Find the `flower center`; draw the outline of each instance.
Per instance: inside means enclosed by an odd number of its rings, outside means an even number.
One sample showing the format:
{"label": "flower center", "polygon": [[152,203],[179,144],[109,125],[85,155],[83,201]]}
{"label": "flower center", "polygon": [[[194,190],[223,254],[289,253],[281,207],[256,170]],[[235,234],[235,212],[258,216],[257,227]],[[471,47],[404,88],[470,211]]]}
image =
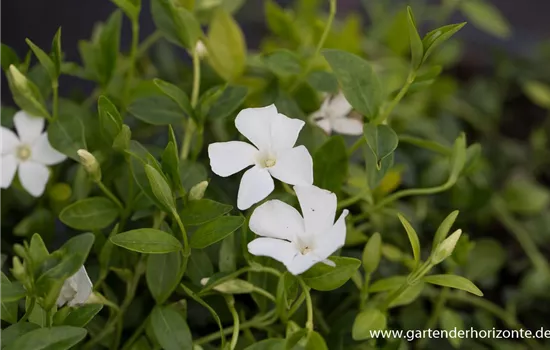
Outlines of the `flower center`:
{"label": "flower center", "polygon": [[314,250],[308,246],[306,246],[300,249],[300,253],[303,255],[305,255],[311,252],[312,251]]}
{"label": "flower center", "polygon": [[29,146],[25,145],[20,145],[22,146],[18,146],[16,150],[16,157],[23,161],[27,160],[31,155],[31,150]]}
{"label": "flower center", "polygon": [[269,158],[264,161],[264,166],[267,168],[273,167],[276,164],[276,160],[274,159]]}

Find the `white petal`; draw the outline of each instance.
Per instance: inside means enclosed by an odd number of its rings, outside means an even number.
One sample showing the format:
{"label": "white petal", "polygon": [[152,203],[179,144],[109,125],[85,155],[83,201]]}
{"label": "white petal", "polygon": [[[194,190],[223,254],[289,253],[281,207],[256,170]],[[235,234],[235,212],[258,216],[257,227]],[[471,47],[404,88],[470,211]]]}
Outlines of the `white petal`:
{"label": "white petal", "polygon": [[31,116],[24,111],[20,111],[15,114],[14,119],[14,124],[18,135],[21,142],[31,144],[41,135],[44,128],[44,118]]}
{"label": "white petal", "polygon": [[309,186],[295,186],[294,188],[300,204],[305,223],[306,233],[313,235],[318,235],[327,232],[333,225],[335,217],[337,201],[336,195],[329,191],[311,185]]}
{"label": "white petal", "polygon": [[259,150],[266,150],[270,149],[271,133],[271,121],[273,117],[277,116],[278,113],[276,108],[273,104],[269,106],[260,108],[248,108],[240,111],[235,120],[235,125],[238,131],[254,144]]}
{"label": "white petal", "polygon": [[305,124],[305,122],[299,119],[293,119],[279,113],[276,115],[271,117],[271,146],[272,150],[277,151],[289,149],[293,147],[301,130]]}
{"label": "white petal", "polygon": [[340,92],[331,99],[327,107],[327,112],[331,118],[341,118],[348,115],[352,111],[353,107],[349,103],[342,92]]}
{"label": "white petal", "polygon": [[295,256],[300,255],[300,254],[293,243],[278,239],[270,238],[258,238],[251,241],[248,245],[248,250],[252,255],[259,256],[265,256],[270,257],[288,266],[293,260]]}
{"label": "white petal", "polygon": [[332,128],[330,120],[327,118],[323,119],[321,119],[315,122],[317,125],[318,126],[323,129],[326,133],[330,135],[332,130]]}
{"label": "white petal", "polygon": [[43,164],[32,161],[26,161],[19,164],[19,177],[21,184],[25,190],[35,197],[40,197],[44,191],[49,178],[49,171],[47,167]]}
{"label": "white petal", "polygon": [[1,141],[1,154],[6,154],[14,152],[16,147],[20,144],[19,137],[18,139],[17,135],[10,130],[4,127],[1,127],[0,131]]}
{"label": "white petal", "polygon": [[308,270],[314,265],[322,260],[317,256],[313,254],[309,253],[304,255],[300,254],[297,254],[290,264],[285,264],[289,272],[294,275],[298,275]]}
{"label": "white petal", "polygon": [[11,154],[7,154],[2,156],[0,163],[1,171],[1,177],[0,181],[1,185],[0,188],[8,188],[11,184],[17,169],[17,160],[15,156]]}
{"label": "white petal", "polygon": [[274,182],[269,173],[266,169],[262,169],[256,166],[255,166],[245,172],[241,180],[237,200],[237,205],[240,210],[248,209],[249,207],[267,197],[274,189]]}
{"label": "white petal", "polygon": [[363,124],[359,120],[352,118],[341,118],[337,119],[332,119],[332,126],[335,131],[341,134],[352,135],[362,135],[363,131]]}
{"label": "white petal", "polygon": [[68,305],[72,306],[80,304],[84,304],[88,298],[92,294],[93,285],[88,275],[84,266],[83,265],[73,277],[75,281],[77,286],[75,295],[73,299],[69,301]]}
{"label": "white petal", "polygon": [[257,207],[252,214],[249,222],[249,226],[252,231],[258,235],[272,238],[285,239],[292,242],[296,237],[304,233],[304,222],[298,211],[291,206],[279,200],[270,200]]}
{"label": "white petal", "polygon": [[313,253],[322,259],[326,259],[327,258],[340,248],[344,246],[346,234],[346,224],[345,219],[349,213],[348,210],[344,210],[339,218],[333,226],[329,231],[322,234],[316,236],[316,239]]}
{"label": "white petal", "polygon": [[224,177],[230,176],[251,165],[254,164],[254,159],[258,151],[255,147],[245,142],[235,141],[231,141],[227,142],[221,142],[210,144],[208,148],[208,152],[210,160],[210,164],[213,172],[218,175]]}
{"label": "white petal", "polygon": [[283,152],[279,152],[277,156],[276,163],[273,167],[269,168],[271,175],[283,182],[293,185],[311,185],[313,182],[313,163],[312,158],[306,147],[302,145]]}
{"label": "white petal", "polygon": [[44,132],[33,144],[31,150],[31,159],[39,163],[47,165],[54,165],[64,161],[67,157],[63,154],[54,149],[49,142],[47,132]]}

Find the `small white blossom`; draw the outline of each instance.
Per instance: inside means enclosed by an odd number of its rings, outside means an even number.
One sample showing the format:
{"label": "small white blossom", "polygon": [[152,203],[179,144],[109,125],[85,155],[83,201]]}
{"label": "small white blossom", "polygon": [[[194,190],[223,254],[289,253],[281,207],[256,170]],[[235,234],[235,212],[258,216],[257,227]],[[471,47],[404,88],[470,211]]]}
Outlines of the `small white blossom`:
{"label": "small white blossom", "polygon": [[92,283],[88,276],[88,275],[84,266],[82,266],[74,275],[65,280],[60,293],[58,297],[57,302],[58,307],[60,307],[67,303],[69,306],[73,306],[82,304],[86,303],[86,302],[92,293]]}
{"label": "small white blossom", "polygon": [[292,119],[278,112],[274,104],[263,108],[250,108],[242,110],[237,116],[235,121],[236,129],[256,146],[240,141],[221,142],[210,144],[208,150],[212,171],[219,176],[226,177],[236,173],[252,165],[254,166],[246,171],[241,180],[238,194],[237,205],[239,209],[244,210],[265,198],[273,191],[274,187],[273,177],[291,185],[309,185],[313,183],[313,164],[311,156],[304,146],[293,147],[305,122],[297,119]]}
{"label": "small white blossom", "polygon": [[195,46],[195,50],[199,58],[203,58],[207,56],[208,52],[206,45],[200,40],[198,40]]}
{"label": "small white blossom", "polygon": [[1,166],[2,170],[1,179],[1,188],[9,188],[18,169],[20,183],[32,196],[39,197],[43,194],[50,175],[49,170],[47,166],[57,164],[66,159],[66,156],[52,148],[48,140],[47,132],[42,132],[44,128],[44,118],[33,117],[22,111],[18,111],[14,117],[14,122],[17,135],[7,128],[1,127]]}
{"label": "small white blossom", "polygon": [[319,110],[315,112],[310,116],[311,120],[324,130],[328,135],[333,131],[343,134],[352,135],[361,135],[363,131],[363,125],[361,121],[349,116],[353,109],[341,91],[337,95],[331,96],[327,96],[323,102]]}
{"label": "small white blossom", "polygon": [[251,254],[258,256],[267,256],[279,261],[284,264],[290,273],[297,275],[306,271],[318,262],[322,262],[334,266],[333,262],[326,259],[345,244],[346,226],[345,219],[349,211],[344,210],[338,220],[334,223],[337,205],[337,199],[335,194],[326,190],[311,185],[294,187],[301,209],[303,218],[295,208],[279,200],[270,200],[255,209],[250,219],[250,229],[257,234],[264,237],[255,239],[248,244],[248,249]]}

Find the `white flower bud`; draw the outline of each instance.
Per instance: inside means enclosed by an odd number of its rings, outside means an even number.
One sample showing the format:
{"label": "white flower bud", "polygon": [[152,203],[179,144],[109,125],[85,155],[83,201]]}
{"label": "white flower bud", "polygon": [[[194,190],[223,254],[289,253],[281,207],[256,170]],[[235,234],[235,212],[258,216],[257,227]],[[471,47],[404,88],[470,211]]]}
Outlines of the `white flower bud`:
{"label": "white flower bud", "polygon": [[28,82],[26,77],[13,65],[13,64],[9,66],[9,71],[12,77],[14,85],[18,87],[19,90],[23,90],[27,89],[28,85]]}
{"label": "white flower bud", "polygon": [[81,163],[94,182],[98,182],[101,181],[101,169],[99,163],[93,154],[84,149],[79,149],[77,152],[80,158]]}
{"label": "white flower bud", "polygon": [[[218,285],[216,285],[213,289],[221,293],[230,294],[245,294],[253,292],[255,288],[253,284],[244,280],[238,279],[234,279],[222,283]],[[208,282],[210,278],[202,278],[200,281],[201,285],[205,286]]]}
{"label": "white flower bud", "polygon": [[201,59],[207,56],[208,52],[207,48],[201,40],[198,40],[195,46],[195,50],[199,58],[201,58]]}
{"label": "white flower bud", "polygon": [[198,200],[202,199],[206,190],[208,186],[208,181],[202,181],[192,187],[189,193],[189,200]]}
{"label": "white flower bud", "polygon": [[450,256],[454,250],[457,243],[462,233],[462,229],[458,229],[452,234],[440,243],[436,249],[432,257],[432,261],[434,264],[438,264]]}

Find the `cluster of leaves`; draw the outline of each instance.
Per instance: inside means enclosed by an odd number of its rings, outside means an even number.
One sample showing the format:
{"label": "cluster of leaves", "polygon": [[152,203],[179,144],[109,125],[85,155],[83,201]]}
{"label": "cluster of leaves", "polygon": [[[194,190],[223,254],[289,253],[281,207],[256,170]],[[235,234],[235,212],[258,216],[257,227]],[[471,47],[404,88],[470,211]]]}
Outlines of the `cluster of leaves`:
{"label": "cluster of leaves", "polygon": [[[265,1],[265,18],[270,33],[262,42],[260,52],[248,51],[243,32],[232,15],[244,1],[191,1],[151,0],[151,11],[157,30],[139,44],[139,19],[142,8],[140,0],[113,0],[119,9],[95,28],[90,40],[80,41],[81,65],[63,60],[61,29],[55,34],[50,54],[28,40],[30,52],[22,61],[12,49],[2,44],[2,66],[16,105],[30,114],[48,119],[48,138],[53,147],[73,159],[53,169],[45,196],[35,201],[16,183],[2,194],[3,264],[2,285],[2,346],[8,349],[70,348],[155,349],[227,348],[232,349],[328,349],[399,348],[407,343],[399,339],[372,339],[371,331],[384,329],[524,327],[519,320],[534,309],[534,301],[548,299],[550,269],[542,247],[550,240],[548,228],[550,193],[539,181],[548,181],[549,120],[531,126],[528,145],[499,132],[507,113],[502,107],[512,94],[526,96],[542,109],[550,110],[550,72],[536,71],[534,63],[501,58],[498,67],[500,82],[482,76],[465,83],[443,73],[460,61],[461,45],[456,34],[465,23],[440,26],[457,9],[475,26],[501,38],[511,33],[507,22],[489,2],[478,0],[444,1],[442,5],[418,4],[414,16],[411,8],[376,2],[364,2],[373,24],[365,29],[356,15],[335,19],[336,0],[329,1],[329,16],[320,13],[320,1],[300,0],[286,10],[270,0]],[[293,276],[274,260],[250,256],[245,246],[254,237],[247,224],[251,210],[242,213],[233,208],[239,183],[236,179],[211,177],[205,144],[235,139],[234,117],[241,108],[273,104],[288,117],[307,120],[298,142],[306,146],[314,158],[314,184],[338,194],[338,208],[349,208],[346,244],[338,256],[330,257],[336,267],[318,264],[300,276]],[[319,108],[323,95],[341,91],[365,123],[362,137],[328,136],[306,117]],[[65,280],[85,264],[94,283],[93,299],[83,306],[57,308],[55,303]],[[89,98],[60,99],[58,88],[61,75],[72,75],[97,84]],[[99,164],[92,177],[79,161],[78,149],[90,150]],[[119,46],[123,14],[132,27],[132,42],[127,54]],[[548,310],[543,310],[525,322],[532,330],[547,323]],[[269,196],[296,205],[296,198],[283,186]],[[476,340],[450,338],[451,346],[482,347]],[[9,127],[14,110],[2,106],[2,125]],[[469,233],[448,235],[459,212],[463,212],[456,224]],[[499,349],[510,344],[492,339],[485,344]],[[477,297],[483,294],[473,282],[495,297],[493,301]],[[512,282],[498,280],[502,270],[515,278]],[[529,347],[543,347],[535,340],[525,339]],[[534,60],[544,62],[550,55],[544,52]],[[436,28],[420,36],[420,27]],[[513,235],[505,239],[501,227]],[[182,48],[190,59],[177,54]]]}

